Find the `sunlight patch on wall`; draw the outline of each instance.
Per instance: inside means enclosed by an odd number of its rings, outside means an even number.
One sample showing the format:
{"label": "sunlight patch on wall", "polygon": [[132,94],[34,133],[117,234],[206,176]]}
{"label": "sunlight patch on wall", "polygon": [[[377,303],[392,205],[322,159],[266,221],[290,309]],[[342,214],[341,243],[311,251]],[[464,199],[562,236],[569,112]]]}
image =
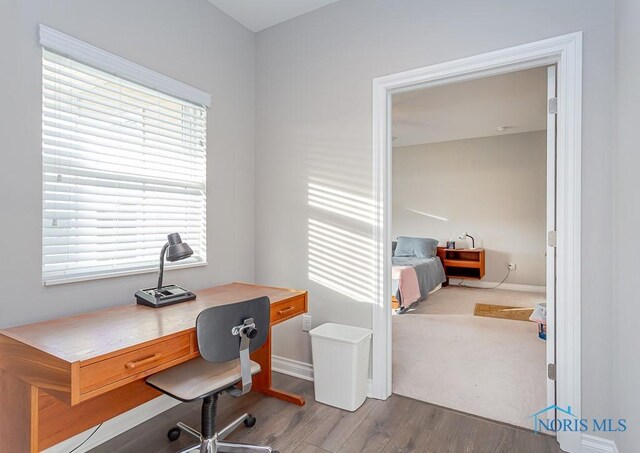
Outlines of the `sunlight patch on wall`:
{"label": "sunlight patch on wall", "polygon": [[308,190],[308,202],[310,206],[352,219],[364,222],[371,225],[375,224],[377,220],[374,208],[374,203],[371,199],[357,195],[338,189],[315,183],[309,183]]}
{"label": "sunlight patch on wall", "polygon": [[448,222],[448,219],[443,217],[432,214],[427,213],[417,210],[409,208],[404,208],[408,211],[424,216],[428,217],[445,222]]}
{"label": "sunlight patch on wall", "polygon": [[375,245],[370,236],[353,232],[341,227],[313,219],[309,219],[308,230],[309,235],[308,264],[309,279],[326,287],[360,302],[373,303],[376,285],[374,279],[373,267],[375,256]]}

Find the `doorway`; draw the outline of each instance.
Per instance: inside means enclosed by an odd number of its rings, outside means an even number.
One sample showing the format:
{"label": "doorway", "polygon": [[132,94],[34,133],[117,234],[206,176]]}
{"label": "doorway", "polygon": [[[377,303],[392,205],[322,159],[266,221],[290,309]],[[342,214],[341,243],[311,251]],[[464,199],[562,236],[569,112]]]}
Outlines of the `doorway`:
{"label": "doorway", "polygon": [[[581,33],[576,33],[559,37],[406,72],[375,79],[373,83],[373,124],[374,188],[376,197],[378,223],[374,233],[379,248],[376,258],[377,285],[375,289],[376,303],[373,310],[374,341],[373,345],[372,396],[385,400],[391,393],[391,277],[390,273],[391,243],[391,152],[392,146],[391,95],[418,89],[542,66],[557,65],[557,99],[552,107],[557,108],[556,207],[555,230],[549,231],[550,249],[555,255],[555,290],[557,305],[548,309],[555,312],[554,320],[558,335],[554,336],[555,347],[554,362],[549,362],[551,382],[549,388],[555,387],[556,404],[561,407],[571,406],[575,415],[580,415],[580,211],[581,66]],[[580,446],[580,433],[562,432],[557,436],[562,449],[569,451],[578,451]]]}
{"label": "doorway", "polygon": [[[555,403],[555,391],[547,395],[546,363],[554,359],[546,357],[545,331],[529,318],[544,319],[544,299],[553,307],[553,289],[546,295],[547,224],[554,224],[555,165],[547,166],[547,159],[555,162],[555,115],[548,114],[548,99],[555,97],[554,67],[540,67],[409,91],[392,96],[392,236],[397,246],[392,254],[392,293],[400,306],[392,318],[392,381],[393,393],[524,428],[531,428],[529,415]],[[428,256],[407,246],[414,244],[439,244]]]}

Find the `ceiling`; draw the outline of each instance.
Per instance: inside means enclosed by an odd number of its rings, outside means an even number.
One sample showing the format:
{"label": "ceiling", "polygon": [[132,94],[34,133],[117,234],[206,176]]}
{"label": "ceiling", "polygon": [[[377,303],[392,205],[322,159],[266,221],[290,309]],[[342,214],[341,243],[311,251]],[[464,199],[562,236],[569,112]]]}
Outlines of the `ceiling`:
{"label": "ceiling", "polygon": [[224,12],[254,32],[258,32],[269,27],[338,1],[339,0],[208,0]]}
{"label": "ceiling", "polygon": [[[418,90],[393,96],[393,147],[526,132],[546,129],[547,69],[542,67],[512,73]],[[505,130],[499,132],[498,128],[507,126]]]}

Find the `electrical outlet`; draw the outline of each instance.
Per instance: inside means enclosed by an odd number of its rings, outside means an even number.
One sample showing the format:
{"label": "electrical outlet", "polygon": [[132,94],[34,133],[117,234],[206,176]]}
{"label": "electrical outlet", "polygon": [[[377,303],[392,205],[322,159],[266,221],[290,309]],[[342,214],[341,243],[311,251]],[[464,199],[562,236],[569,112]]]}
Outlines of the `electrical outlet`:
{"label": "electrical outlet", "polygon": [[311,330],[311,315],[305,314],[303,316],[302,314],[302,319],[303,325],[302,330],[305,332],[307,332]]}
{"label": "electrical outlet", "polygon": [[512,271],[515,271],[516,269],[516,264],[514,263],[508,263],[508,269]]}

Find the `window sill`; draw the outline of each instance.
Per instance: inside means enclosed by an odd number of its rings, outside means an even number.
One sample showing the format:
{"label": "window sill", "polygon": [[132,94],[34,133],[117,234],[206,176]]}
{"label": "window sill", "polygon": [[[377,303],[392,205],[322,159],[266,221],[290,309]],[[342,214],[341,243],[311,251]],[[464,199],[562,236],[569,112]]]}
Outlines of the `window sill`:
{"label": "window sill", "polygon": [[[96,280],[100,280],[110,278],[152,273],[158,273],[158,268],[153,269],[142,269],[138,270],[116,271],[99,275],[68,277],[60,278],[44,281],[42,283],[44,287],[55,286],[70,283],[82,282]],[[173,265],[170,267],[165,267],[165,272],[179,269],[183,269],[206,266],[208,263],[205,261],[203,262]],[[150,281],[150,287],[153,286],[153,281]]]}

